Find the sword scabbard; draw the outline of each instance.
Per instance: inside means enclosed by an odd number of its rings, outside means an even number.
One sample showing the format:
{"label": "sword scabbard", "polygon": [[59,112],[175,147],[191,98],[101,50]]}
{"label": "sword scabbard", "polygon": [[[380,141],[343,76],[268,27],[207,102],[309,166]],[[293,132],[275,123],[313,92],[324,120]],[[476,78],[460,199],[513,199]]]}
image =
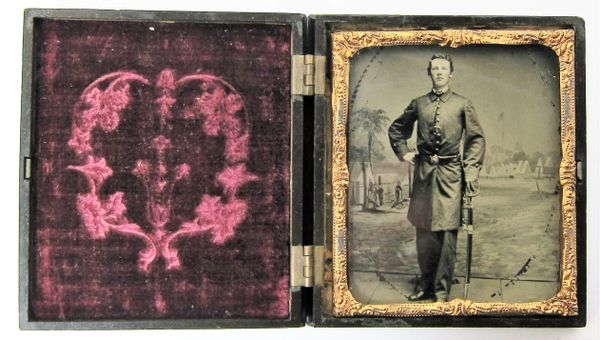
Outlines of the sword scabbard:
{"label": "sword scabbard", "polygon": [[463,198],[463,206],[462,210],[463,218],[463,229],[467,234],[467,239],[466,246],[467,244],[466,261],[465,283],[464,290],[464,299],[468,299],[468,295],[470,286],[471,276],[472,253],[473,241],[473,216],[472,201],[472,197],[464,195]]}

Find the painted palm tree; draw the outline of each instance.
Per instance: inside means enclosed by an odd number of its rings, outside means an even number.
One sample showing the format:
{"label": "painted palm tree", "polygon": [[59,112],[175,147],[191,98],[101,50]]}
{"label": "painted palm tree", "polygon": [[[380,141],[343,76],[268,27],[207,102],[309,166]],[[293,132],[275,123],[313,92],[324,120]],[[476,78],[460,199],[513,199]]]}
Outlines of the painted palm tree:
{"label": "painted palm tree", "polygon": [[373,171],[373,161],[384,157],[381,153],[383,145],[379,138],[388,128],[389,119],[385,111],[380,109],[372,110],[364,107],[351,113],[350,122],[350,130],[349,132],[351,141],[350,156],[353,160],[360,163],[363,176],[363,210],[368,210],[368,196],[367,191],[368,185],[366,171],[368,166]]}

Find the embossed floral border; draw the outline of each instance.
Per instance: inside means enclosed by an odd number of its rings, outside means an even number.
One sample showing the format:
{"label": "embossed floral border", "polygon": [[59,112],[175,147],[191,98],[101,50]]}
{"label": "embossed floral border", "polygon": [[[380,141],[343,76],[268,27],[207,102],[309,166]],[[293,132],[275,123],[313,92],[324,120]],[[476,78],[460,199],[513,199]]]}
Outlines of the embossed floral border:
{"label": "embossed floral border", "polygon": [[[560,29],[534,30],[530,29],[506,30],[458,30],[395,31],[340,31],[332,33],[332,128],[331,167],[333,191],[333,306],[335,316],[402,316],[409,317],[424,316],[507,315],[554,315],[573,316],[578,314],[577,293],[576,223],[575,189],[576,179],[575,144],[575,85],[574,62],[575,40],[574,29]],[[426,304],[407,303],[397,304],[362,304],[355,299],[349,289],[347,270],[347,214],[346,197],[349,180],[349,173],[347,161],[347,137],[346,133],[347,119],[349,75],[349,60],[360,49],[371,47],[413,45],[440,45],[454,48],[472,44],[525,45],[536,44],[546,46],[553,50],[559,58],[560,70],[561,136],[562,159],[560,165],[560,182],[562,186],[561,227],[560,290],[548,300],[524,303],[481,303],[468,300],[456,299],[446,303],[439,302]]]}

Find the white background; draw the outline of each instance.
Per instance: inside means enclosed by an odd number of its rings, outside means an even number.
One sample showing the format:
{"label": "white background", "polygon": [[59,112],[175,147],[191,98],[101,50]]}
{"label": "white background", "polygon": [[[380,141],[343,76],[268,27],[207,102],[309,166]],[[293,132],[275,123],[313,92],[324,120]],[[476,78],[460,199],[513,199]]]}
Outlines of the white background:
{"label": "white background", "polygon": [[[137,337],[154,340],[166,337],[181,339],[242,339],[249,338],[272,339],[382,339],[541,339],[600,339],[599,290],[599,226],[600,219],[599,198],[600,155],[596,148],[600,142],[600,134],[595,129],[600,128],[599,47],[600,37],[599,6],[594,0],[544,1],[509,0],[499,1],[439,1],[435,0],[388,1],[370,0],[357,2],[317,0],[288,2],[284,1],[251,0],[191,1],[179,0],[157,1],[28,1],[16,2],[10,1],[3,2],[0,24],[3,41],[0,68],[2,74],[0,102],[3,108],[0,129],[1,160],[0,167],[1,195],[0,214],[3,218],[0,227],[0,285],[0,331],[3,339],[25,339],[41,337],[50,339],[121,339]],[[587,327],[582,329],[454,329],[445,328],[391,329],[356,328],[350,329],[316,329],[307,327],[299,329],[122,331],[58,331],[48,332],[18,331],[18,223],[19,131],[22,43],[22,13],[25,7],[131,9],[199,11],[273,12],[286,12],[310,14],[388,14],[417,15],[519,15],[580,16],[586,21],[587,73],[588,179],[588,274]]]}

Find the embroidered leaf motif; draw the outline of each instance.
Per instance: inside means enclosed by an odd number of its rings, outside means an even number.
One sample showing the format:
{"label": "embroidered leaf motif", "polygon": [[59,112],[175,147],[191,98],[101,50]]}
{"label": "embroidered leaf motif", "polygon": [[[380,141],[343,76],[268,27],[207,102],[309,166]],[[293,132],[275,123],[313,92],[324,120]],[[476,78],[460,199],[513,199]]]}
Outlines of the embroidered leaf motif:
{"label": "embroidered leaf motif", "polygon": [[[189,75],[177,80],[173,71],[165,68],[158,76],[154,88],[155,97],[149,100],[154,107],[156,134],[148,140],[148,148],[153,150],[151,158],[137,160],[125,170],[138,177],[146,189],[147,197],[144,220],[151,225],[145,229],[128,220],[125,193],[120,191],[111,194],[106,198],[100,194],[103,183],[113,175],[113,171],[92,140],[95,128],[110,132],[118,129],[123,111],[132,103],[130,82],[151,85],[147,78],[131,72],[116,72],[105,75],[92,82],[83,92],[74,110],[71,136],[68,145],[79,158],[79,164],[66,167],[84,175],[89,182],[89,192],[77,195],[76,204],[83,225],[93,239],[104,239],[113,232],[143,240],[146,246],[139,253],[138,267],[141,271],[148,272],[157,256],[162,256],[168,269],[178,269],[181,265],[176,247],[178,239],[206,232],[211,232],[213,244],[221,245],[234,236],[237,227],[246,219],[248,207],[245,201],[236,196],[243,185],[259,178],[246,170],[249,138],[243,100],[233,87],[217,77],[199,74]],[[207,136],[223,138],[226,165],[216,176],[216,182],[222,187],[223,195],[219,196],[205,194],[196,206],[196,217],[190,221],[183,221],[176,230],[165,228],[172,217],[173,188],[178,181],[190,178],[194,164],[188,162],[172,165],[172,157],[167,157],[175,148],[171,139],[174,121],[171,109],[178,108],[178,117],[188,120],[198,120],[198,126]],[[192,103],[183,101],[181,105],[177,104],[179,88],[192,86],[200,93]],[[125,169],[116,169],[120,174]]]}

